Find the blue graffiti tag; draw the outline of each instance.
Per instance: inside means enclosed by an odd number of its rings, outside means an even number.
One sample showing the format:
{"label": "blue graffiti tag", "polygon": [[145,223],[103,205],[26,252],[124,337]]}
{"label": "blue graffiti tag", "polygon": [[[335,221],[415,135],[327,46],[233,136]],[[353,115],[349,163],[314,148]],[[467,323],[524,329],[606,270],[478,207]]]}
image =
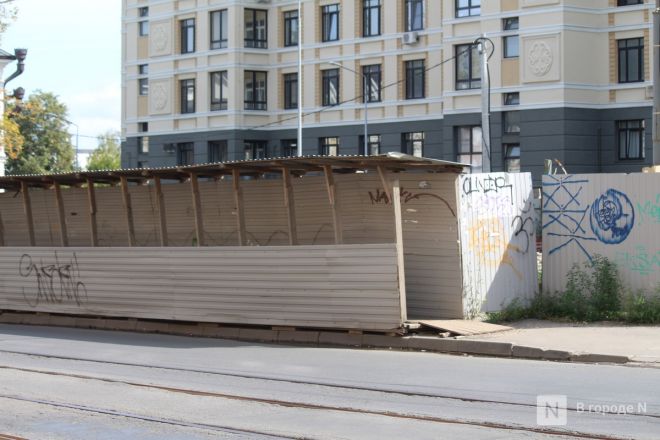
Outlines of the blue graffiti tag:
{"label": "blue graffiti tag", "polygon": [[590,222],[592,231],[601,242],[608,244],[619,244],[626,240],[634,225],[635,215],[634,208],[628,197],[624,193],[610,188],[606,193],[594,201],[591,210]]}

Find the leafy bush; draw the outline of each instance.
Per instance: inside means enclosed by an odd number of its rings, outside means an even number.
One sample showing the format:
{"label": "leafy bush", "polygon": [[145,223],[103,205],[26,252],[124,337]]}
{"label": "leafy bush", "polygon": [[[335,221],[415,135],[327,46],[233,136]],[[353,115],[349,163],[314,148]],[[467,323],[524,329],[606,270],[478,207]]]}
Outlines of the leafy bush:
{"label": "leafy bush", "polygon": [[595,256],[591,264],[574,265],[567,275],[566,291],[552,294],[548,293],[539,293],[526,306],[516,299],[498,312],[489,314],[489,322],[508,322],[532,318],[577,321],[619,320],[632,323],[660,323],[660,285],[655,295],[644,295],[643,292],[623,294],[623,288],[616,265],[605,257]]}

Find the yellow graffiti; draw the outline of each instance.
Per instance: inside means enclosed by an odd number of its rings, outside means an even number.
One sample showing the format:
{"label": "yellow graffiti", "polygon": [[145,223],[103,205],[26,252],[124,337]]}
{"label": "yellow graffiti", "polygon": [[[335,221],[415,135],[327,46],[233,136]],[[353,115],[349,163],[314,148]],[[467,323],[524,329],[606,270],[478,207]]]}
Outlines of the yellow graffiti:
{"label": "yellow graffiti", "polygon": [[511,252],[516,252],[520,253],[522,251],[519,247],[507,242],[506,237],[501,236],[504,231],[503,222],[498,218],[488,218],[486,219],[478,219],[468,228],[469,246],[473,253],[478,256],[489,265],[496,266],[503,264],[509,265],[518,278],[522,281],[523,277],[521,272],[515,267],[513,258]]}

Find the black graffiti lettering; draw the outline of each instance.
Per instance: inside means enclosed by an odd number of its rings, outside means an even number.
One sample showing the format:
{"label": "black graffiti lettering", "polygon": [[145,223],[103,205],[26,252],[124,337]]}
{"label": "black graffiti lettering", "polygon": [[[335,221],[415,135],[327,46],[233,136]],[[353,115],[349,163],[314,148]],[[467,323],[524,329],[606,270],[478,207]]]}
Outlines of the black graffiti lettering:
{"label": "black graffiti lettering", "polygon": [[464,179],[462,187],[464,195],[468,195],[474,193],[480,193],[487,194],[492,192],[499,193],[508,191],[511,199],[511,203],[513,204],[513,184],[506,184],[506,179],[503,177],[495,177],[489,176],[484,178],[480,177],[468,177]]}
{"label": "black graffiti lettering", "polygon": [[39,259],[38,263],[34,261],[31,255],[27,254],[22,255],[19,262],[19,275],[24,278],[34,280],[36,284],[36,290],[23,288],[23,295],[26,301],[32,308],[43,302],[50,304],[59,304],[67,302],[75,302],[76,306],[81,306],[83,302],[87,300],[87,290],[85,284],[79,280],[80,276],[79,264],[75,252],[68,261],[61,262],[59,255],[55,251],[54,263],[44,263],[43,259]]}
{"label": "black graffiti lettering", "polygon": [[[408,191],[405,188],[401,187],[401,199],[404,204],[406,204],[413,200],[418,200],[425,197],[435,198],[443,203],[451,213],[453,217],[456,217],[455,211],[446,199],[436,194],[422,192],[416,193]],[[390,204],[389,196],[378,188],[375,193],[369,191],[368,193],[372,204]]]}
{"label": "black graffiti lettering", "polygon": [[535,233],[534,222],[531,217],[524,218],[519,215],[512,220],[512,227],[514,230],[514,239],[519,239],[517,250],[522,254],[527,254],[529,251],[530,242]]}

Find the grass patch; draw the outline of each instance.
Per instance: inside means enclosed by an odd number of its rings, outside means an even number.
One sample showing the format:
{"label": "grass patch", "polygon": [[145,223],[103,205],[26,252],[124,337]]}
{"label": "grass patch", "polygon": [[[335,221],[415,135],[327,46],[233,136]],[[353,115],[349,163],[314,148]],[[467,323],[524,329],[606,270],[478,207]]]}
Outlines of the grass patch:
{"label": "grass patch", "polygon": [[536,319],[578,322],[590,322],[607,320],[631,323],[660,324],[660,287],[654,294],[634,293],[624,292],[616,264],[601,256],[594,256],[592,264],[574,265],[569,273],[565,291],[552,294],[548,293],[539,293],[527,304],[523,304],[517,299],[508,304],[503,310],[488,314],[487,321],[493,323],[518,321],[524,319]]}

